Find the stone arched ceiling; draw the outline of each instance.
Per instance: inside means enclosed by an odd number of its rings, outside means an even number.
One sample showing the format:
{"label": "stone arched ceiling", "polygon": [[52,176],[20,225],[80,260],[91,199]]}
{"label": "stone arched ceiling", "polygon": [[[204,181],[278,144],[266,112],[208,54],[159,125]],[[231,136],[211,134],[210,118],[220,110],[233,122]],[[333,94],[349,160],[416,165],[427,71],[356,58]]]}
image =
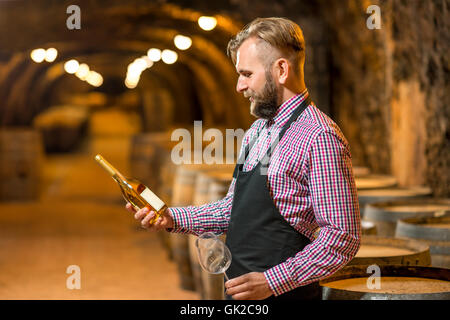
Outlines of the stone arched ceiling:
{"label": "stone arched ceiling", "polygon": [[[66,8],[73,3],[69,1],[20,1],[0,2],[0,21],[0,50],[0,125],[28,125],[35,115],[49,106],[49,98],[54,90],[60,90],[65,86],[56,84],[71,76],[63,72],[63,63],[72,58],[85,62],[93,69],[101,73],[106,81],[114,78],[124,80],[127,66],[135,59],[145,54],[150,47],[165,48],[176,50],[180,58],[174,66],[159,62],[143,73],[142,78],[148,78],[152,81],[142,81],[135,90],[143,91],[163,88],[172,94],[178,113],[201,114],[208,125],[228,125],[232,127],[247,127],[252,120],[248,112],[248,102],[235,92],[236,73],[232,64],[226,56],[226,45],[231,36],[243,25],[223,15],[217,15],[218,25],[213,31],[207,32],[198,28],[197,19],[204,13],[172,5],[145,1],[77,1],[81,11],[81,30],[69,30],[66,26]],[[56,62],[36,64],[29,57],[31,50],[38,47],[59,49]],[[177,34],[189,35],[193,40],[193,46],[185,51],[175,49],[172,38]],[[193,90],[198,99],[190,104],[182,90]],[[86,91],[81,85],[66,89]]]}

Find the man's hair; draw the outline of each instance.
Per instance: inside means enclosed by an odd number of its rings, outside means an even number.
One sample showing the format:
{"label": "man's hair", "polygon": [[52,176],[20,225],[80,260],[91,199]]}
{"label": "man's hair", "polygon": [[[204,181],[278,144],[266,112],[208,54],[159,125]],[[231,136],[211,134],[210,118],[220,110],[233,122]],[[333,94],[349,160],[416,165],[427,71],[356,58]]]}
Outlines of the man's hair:
{"label": "man's hair", "polygon": [[[250,38],[255,37],[260,40],[259,45],[264,45],[260,53],[260,57],[265,64],[266,69],[277,59],[282,56],[288,59],[291,63],[297,75],[302,71],[305,58],[305,43],[302,30],[298,25],[289,19],[277,17],[269,18],[257,18],[248,24],[234,37],[229,42],[227,48],[227,53],[235,65],[237,51],[244,41]],[[273,51],[271,55],[264,47],[268,48],[268,46],[277,49],[279,55],[275,57]]]}

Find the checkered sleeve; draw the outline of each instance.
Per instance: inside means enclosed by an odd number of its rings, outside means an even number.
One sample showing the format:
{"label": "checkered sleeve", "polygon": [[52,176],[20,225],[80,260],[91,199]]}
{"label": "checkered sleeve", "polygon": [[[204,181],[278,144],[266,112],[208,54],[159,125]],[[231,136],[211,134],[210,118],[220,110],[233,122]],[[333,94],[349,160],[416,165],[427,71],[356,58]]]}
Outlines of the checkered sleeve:
{"label": "checkered sleeve", "polygon": [[233,178],[226,196],[222,199],[218,201],[200,206],[174,207],[170,207],[169,209],[174,219],[174,227],[171,232],[196,234],[197,235],[207,232],[212,232],[219,235],[227,232],[231,211],[232,203],[234,192],[235,179]]}

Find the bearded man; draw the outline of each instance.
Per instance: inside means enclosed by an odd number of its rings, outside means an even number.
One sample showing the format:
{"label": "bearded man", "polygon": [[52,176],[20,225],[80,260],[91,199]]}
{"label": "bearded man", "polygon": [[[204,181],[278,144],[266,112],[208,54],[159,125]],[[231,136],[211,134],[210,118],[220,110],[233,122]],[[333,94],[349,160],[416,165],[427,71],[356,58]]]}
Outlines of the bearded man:
{"label": "bearded man", "polygon": [[[222,200],[201,206],[171,207],[153,224],[149,224],[155,213],[144,208],[135,213],[135,218],[141,221],[142,226],[151,230],[166,229],[170,232],[198,234],[205,232],[226,233],[226,242],[232,254],[232,262],[227,274],[230,279],[225,284],[227,299],[321,299],[318,281],[331,275],[341,268],[354,257],[360,246],[361,230],[360,215],[351,161],[349,144],[338,126],[311,101],[304,79],[305,43],[301,29],[296,23],[284,18],[258,18],[246,26],[228,43],[228,52],[239,76],[236,89],[250,100],[250,111],[257,119],[246,133],[242,143],[241,152],[228,193]],[[126,209],[133,210],[128,204]]]}

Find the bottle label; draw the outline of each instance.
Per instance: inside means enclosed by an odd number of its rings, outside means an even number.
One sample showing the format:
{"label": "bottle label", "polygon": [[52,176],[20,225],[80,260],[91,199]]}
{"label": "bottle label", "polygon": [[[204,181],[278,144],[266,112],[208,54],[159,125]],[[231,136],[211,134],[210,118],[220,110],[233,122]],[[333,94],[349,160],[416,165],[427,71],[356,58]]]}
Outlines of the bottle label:
{"label": "bottle label", "polygon": [[149,189],[146,187],[144,191],[140,194],[156,211],[158,211],[162,209],[164,207],[165,203],[158,197]]}

